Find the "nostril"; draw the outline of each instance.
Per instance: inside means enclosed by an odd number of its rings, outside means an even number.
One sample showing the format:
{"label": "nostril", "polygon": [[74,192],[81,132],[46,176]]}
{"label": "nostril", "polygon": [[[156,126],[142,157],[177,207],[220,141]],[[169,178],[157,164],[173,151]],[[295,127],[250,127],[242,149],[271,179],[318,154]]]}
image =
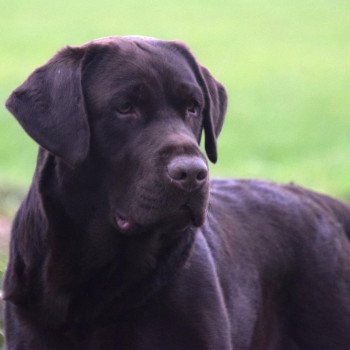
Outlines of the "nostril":
{"label": "nostril", "polygon": [[198,181],[202,181],[202,180],[206,179],[207,175],[207,171],[203,169],[199,171],[196,178]]}
{"label": "nostril", "polygon": [[187,177],[187,172],[181,167],[177,164],[170,164],[172,165],[168,166],[168,173],[171,179],[177,181],[182,181],[186,179]]}
{"label": "nostril", "polygon": [[183,180],[186,179],[187,175],[188,174],[184,171],[182,171],[179,177],[179,180]]}

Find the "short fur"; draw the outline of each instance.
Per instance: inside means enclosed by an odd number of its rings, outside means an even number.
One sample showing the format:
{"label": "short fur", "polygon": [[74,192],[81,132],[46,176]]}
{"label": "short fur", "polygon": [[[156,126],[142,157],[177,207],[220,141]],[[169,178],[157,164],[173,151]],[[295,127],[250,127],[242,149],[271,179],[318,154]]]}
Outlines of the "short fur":
{"label": "short fur", "polygon": [[67,47],[54,56],[47,64],[35,71],[8,99],[7,106],[25,130],[40,146],[36,170],[31,187],[17,214],[13,224],[9,261],[4,283],[6,340],[8,350],[113,350],[197,350],[251,350],[341,350],[350,349],[350,244],[350,208],[338,201],[293,185],[282,186],[262,181],[204,180],[201,186],[185,190],[169,177],[168,168],[170,162],[178,157],[188,157],[207,162],[198,145],[204,128],[206,153],[212,162],[217,160],[216,139],[221,129],[226,108],[226,92],[182,43],[161,41],[150,38],[128,37],[97,40],[79,47]]}

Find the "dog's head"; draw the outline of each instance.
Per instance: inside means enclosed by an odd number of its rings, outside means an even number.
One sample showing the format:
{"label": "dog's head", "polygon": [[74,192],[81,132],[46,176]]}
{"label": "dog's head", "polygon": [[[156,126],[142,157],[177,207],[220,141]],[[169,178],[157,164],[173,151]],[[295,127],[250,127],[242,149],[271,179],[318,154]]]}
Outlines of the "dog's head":
{"label": "dog's head", "polygon": [[96,40],[79,47],[67,47],[54,56],[46,65],[35,70],[29,78],[13,92],[7,102],[7,106],[28,134],[45,150],[55,157],[60,166],[66,168],[62,176],[70,176],[80,188],[79,180],[89,182],[89,189],[94,188],[99,202],[94,204],[105,208],[105,213],[112,224],[121,232],[133,232],[134,228],[172,222],[180,229],[191,224],[198,226],[203,223],[208,197],[208,168],[206,159],[199,149],[202,129],[205,135],[205,147],[208,158],[215,163],[217,158],[216,139],[222,126],[227,100],[224,88],[196,60],[186,46],[181,43],[138,37],[113,37]]}

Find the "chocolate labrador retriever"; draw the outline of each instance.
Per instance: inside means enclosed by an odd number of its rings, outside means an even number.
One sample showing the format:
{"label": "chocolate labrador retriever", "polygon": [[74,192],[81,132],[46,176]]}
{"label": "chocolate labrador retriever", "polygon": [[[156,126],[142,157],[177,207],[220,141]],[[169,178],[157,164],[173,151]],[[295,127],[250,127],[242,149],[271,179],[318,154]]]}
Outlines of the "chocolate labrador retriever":
{"label": "chocolate labrador retriever", "polygon": [[8,350],[99,350],[229,350],[350,349],[350,243],[350,208],[338,201],[293,185],[282,186],[260,181],[208,181],[208,162],[199,147],[202,131],[205,137],[205,150],[210,161],[217,161],[216,139],[222,127],[227,101],[225,90],[195,58],[184,44],[141,37],[114,37],[94,41],[79,47],[67,47],[55,55],[48,63],[34,71],[26,81],[12,93],[6,105],[25,130],[40,146],[37,165],[31,187],[14,220],[8,266],[4,282],[6,337]]}

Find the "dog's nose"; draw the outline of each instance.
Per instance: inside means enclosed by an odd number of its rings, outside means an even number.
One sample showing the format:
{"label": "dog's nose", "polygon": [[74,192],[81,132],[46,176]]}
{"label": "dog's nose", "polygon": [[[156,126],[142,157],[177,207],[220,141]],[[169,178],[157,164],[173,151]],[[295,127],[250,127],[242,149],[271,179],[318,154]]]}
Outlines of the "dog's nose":
{"label": "dog's nose", "polygon": [[170,161],[167,167],[169,177],[174,184],[184,190],[188,191],[192,191],[198,188],[203,185],[206,181],[208,176],[208,169],[205,161],[201,158],[197,156],[178,156]]}

